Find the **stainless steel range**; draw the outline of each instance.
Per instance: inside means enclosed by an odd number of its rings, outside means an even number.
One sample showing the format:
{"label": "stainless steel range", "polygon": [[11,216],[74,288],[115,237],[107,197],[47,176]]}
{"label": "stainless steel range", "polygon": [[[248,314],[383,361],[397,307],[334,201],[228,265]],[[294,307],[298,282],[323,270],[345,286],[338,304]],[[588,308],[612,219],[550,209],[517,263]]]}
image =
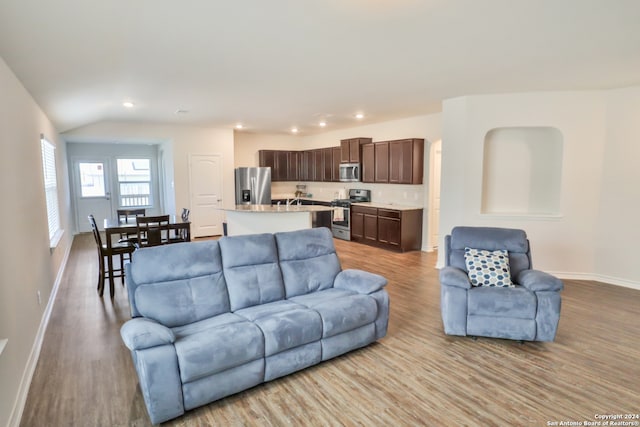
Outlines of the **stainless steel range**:
{"label": "stainless steel range", "polygon": [[346,240],[351,240],[350,208],[352,203],[365,202],[371,202],[371,195],[370,190],[358,189],[349,189],[349,199],[335,199],[331,205],[335,208],[332,212],[332,232],[334,237]]}

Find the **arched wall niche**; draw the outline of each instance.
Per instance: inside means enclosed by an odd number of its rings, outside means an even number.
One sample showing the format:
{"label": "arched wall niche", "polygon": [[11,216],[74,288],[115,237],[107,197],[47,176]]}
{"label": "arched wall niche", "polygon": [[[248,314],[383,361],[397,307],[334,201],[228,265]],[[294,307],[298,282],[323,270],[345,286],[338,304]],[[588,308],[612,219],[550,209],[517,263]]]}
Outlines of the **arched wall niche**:
{"label": "arched wall niche", "polygon": [[556,216],[561,214],[561,185],[563,154],[563,134],[555,127],[503,127],[489,130],[485,135],[483,155],[481,214],[500,215]]}

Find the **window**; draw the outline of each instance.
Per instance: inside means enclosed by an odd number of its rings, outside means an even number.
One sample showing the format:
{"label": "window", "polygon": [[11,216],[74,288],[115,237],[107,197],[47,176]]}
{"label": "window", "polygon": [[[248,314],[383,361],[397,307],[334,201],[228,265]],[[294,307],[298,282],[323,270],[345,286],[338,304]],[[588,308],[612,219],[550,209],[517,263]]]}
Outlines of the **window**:
{"label": "window", "polygon": [[151,161],[148,159],[117,159],[117,169],[119,192],[119,203],[120,207],[147,207],[152,205],[151,194],[151,176],[150,165]]}
{"label": "window", "polygon": [[55,157],[55,146],[41,136],[41,147],[43,168],[44,184],[47,212],[49,239],[51,248],[55,247],[59,241],[62,235],[62,231],[60,224],[56,170]]}
{"label": "window", "polygon": [[79,165],[81,188],[81,197],[85,198],[88,197],[106,197],[105,177],[104,170],[104,164],[100,162],[81,162]]}

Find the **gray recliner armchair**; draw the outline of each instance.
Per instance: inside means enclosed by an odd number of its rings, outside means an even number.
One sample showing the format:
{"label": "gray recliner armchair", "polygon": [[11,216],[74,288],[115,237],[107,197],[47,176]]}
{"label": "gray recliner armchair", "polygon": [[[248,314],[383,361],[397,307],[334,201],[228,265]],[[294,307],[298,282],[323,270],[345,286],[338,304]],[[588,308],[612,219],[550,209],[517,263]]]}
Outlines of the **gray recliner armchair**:
{"label": "gray recliner armchair", "polygon": [[[557,278],[545,272],[533,270],[528,238],[523,230],[485,227],[455,227],[445,239],[445,267],[440,270],[441,294],[441,311],[445,333],[449,335],[493,337],[526,341],[554,341],[559,320],[561,304],[560,292],[564,284]],[[493,262],[499,254],[508,255],[508,265],[507,280],[503,282],[503,273],[493,268]],[[481,265],[474,261],[473,256],[480,253],[489,257],[490,261]],[[509,272],[512,286],[508,286]],[[472,270],[471,276],[468,267]]]}

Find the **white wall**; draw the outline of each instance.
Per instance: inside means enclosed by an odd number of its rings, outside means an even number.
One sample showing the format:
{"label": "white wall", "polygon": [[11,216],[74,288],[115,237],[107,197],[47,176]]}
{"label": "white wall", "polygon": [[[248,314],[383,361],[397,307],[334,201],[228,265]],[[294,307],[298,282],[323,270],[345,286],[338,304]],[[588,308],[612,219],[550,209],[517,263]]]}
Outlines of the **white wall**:
{"label": "white wall", "polygon": [[601,199],[598,208],[595,247],[595,271],[600,280],[628,285],[640,285],[640,245],[640,226],[638,222],[640,215],[640,86],[610,91],[607,96],[606,127],[606,143],[602,161]]}
{"label": "white wall", "polygon": [[[441,240],[455,225],[473,225],[524,228],[531,241],[535,267],[566,277],[596,278],[598,274],[624,273],[623,279],[638,283],[639,276],[628,267],[621,271],[610,260],[628,252],[634,253],[633,239],[622,239],[608,258],[597,259],[603,255],[599,246],[611,233],[613,223],[620,230],[638,229],[630,217],[618,215],[619,209],[602,206],[611,203],[613,190],[618,203],[633,204],[632,214],[638,214],[638,189],[624,183],[638,182],[638,172],[630,164],[629,141],[637,140],[640,132],[632,117],[638,121],[637,89],[627,89],[609,93],[604,91],[531,93],[473,96],[446,100],[443,105],[443,127],[442,198],[440,230]],[[556,216],[504,216],[481,214],[483,140],[487,132],[493,128],[510,127],[546,126],[558,128],[563,136],[563,160],[562,165],[560,214]],[[440,251],[438,265],[443,265],[443,251]],[[629,255],[624,255],[622,263],[629,264]]]}
{"label": "white wall", "polygon": [[[340,140],[358,137],[369,137],[376,141],[392,140],[407,138],[425,138],[425,144],[423,185],[368,184],[364,183],[305,182],[308,191],[315,198],[323,200],[333,200],[337,191],[352,188],[370,189],[375,202],[400,204],[424,207],[423,218],[423,248],[426,248],[428,232],[429,168],[429,148],[431,143],[441,139],[441,114],[430,114],[373,124],[361,125],[350,128],[331,131],[317,135],[299,136],[252,134],[236,131],[236,166],[258,166],[257,151],[261,149],[301,150],[336,146],[340,145]],[[292,194],[296,191],[294,182],[277,182],[272,184],[272,194]]]}
{"label": "white wall", "polygon": [[[57,285],[71,245],[72,237],[70,230],[65,145],[48,119],[2,59],[0,58],[0,165],[0,198],[2,205],[0,212],[0,221],[4,226],[2,232],[3,243],[0,247],[0,339],[8,338],[8,344],[0,356],[0,425],[18,425],[29,384],[36,362]],[[56,158],[59,206],[61,213],[61,225],[65,232],[56,249],[49,250],[47,216],[43,180],[40,141],[41,133],[56,146]],[[39,290],[42,303],[38,303],[37,294]]]}
{"label": "white wall", "polygon": [[165,205],[168,213],[179,215],[184,207],[190,207],[189,170],[189,154],[218,154],[222,155],[223,173],[223,206],[228,207],[235,205],[234,182],[234,142],[232,129],[211,128],[188,126],[119,122],[101,122],[96,124],[90,125],[65,133],[64,137],[74,141],[99,139],[103,141],[139,141],[143,140],[161,144],[160,150],[165,161],[165,178],[169,194],[165,198]]}

